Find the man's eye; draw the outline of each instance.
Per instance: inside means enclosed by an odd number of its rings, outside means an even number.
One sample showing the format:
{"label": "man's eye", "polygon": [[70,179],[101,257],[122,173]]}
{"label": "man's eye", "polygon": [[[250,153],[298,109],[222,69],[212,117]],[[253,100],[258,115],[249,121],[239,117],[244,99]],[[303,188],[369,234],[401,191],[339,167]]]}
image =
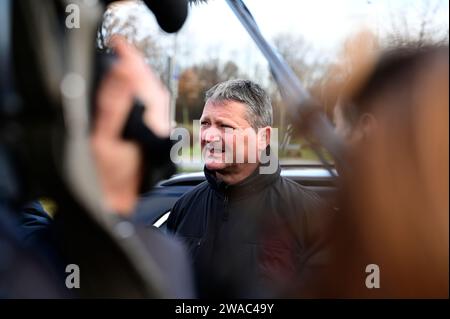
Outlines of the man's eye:
{"label": "man's eye", "polygon": [[233,130],[233,127],[229,125],[225,124],[222,124],[221,127],[224,128],[232,128]]}
{"label": "man's eye", "polygon": [[209,123],[204,121],[202,121],[201,124],[201,126],[205,126],[209,125]]}

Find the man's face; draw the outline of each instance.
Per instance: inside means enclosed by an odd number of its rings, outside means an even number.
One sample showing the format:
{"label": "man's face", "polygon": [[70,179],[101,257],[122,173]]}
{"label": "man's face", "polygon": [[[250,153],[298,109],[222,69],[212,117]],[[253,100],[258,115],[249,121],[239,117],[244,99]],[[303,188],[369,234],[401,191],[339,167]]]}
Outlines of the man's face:
{"label": "man's face", "polygon": [[206,167],[211,170],[222,170],[231,166],[238,168],[245,163],[258,161],[259,157],[257,145],[256,133],[251,126],[247,119],[247,108],[243,103],[232,101],[210,102],[209,100],[204,107],[200,122],[201,128],[200,132],[201,136],[201,145],[203,157]]}

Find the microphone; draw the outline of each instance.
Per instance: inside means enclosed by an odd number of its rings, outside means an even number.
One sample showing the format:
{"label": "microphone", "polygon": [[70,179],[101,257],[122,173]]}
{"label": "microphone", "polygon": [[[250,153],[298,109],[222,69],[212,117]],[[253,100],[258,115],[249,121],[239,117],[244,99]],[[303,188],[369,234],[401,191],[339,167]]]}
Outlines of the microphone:
{"label": "microphone", "polygon": [[[162,30],[168,33],[173,33],[179,31],[183,25],[187,17],[188,13],[188,7],[187,0],[144,0],[144,2],[147,6],[153,13],[158,23]],[[105,3],[108,4],[116,1],[112,0],[104,0]]]}
{"label": "microphone", "polygon": [[144,0],[146,4],[154,14],[158,23],[162,30],[168,33],[173,33],[178,31],[183,25],[187,17],[188,11],[188,6],[186,0]]}

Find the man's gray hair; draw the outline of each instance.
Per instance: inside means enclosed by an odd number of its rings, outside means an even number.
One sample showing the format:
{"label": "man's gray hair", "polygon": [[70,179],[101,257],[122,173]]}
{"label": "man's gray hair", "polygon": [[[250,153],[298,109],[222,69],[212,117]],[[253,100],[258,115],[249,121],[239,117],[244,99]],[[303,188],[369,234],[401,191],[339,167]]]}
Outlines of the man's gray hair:
{"label": "man's gray hair", "polygon": [[272,126],[273,118],[273,113],[270,99],[266,92],[257,84],[248,80],[236,79],[223,82],[215,85],[206,92],[205,98],[205,102],[220,103],[228,100],[239,102],[245,104],[247,107],[247,120],[255,130],[262,127],[268,126]]}

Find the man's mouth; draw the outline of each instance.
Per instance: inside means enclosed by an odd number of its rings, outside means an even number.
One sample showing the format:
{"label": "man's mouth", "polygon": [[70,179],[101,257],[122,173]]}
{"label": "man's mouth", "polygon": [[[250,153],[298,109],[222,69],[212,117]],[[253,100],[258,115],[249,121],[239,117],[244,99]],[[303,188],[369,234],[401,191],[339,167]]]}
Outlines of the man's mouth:
{"label": "man's mouth", "polygon": [[211,154],[221,154],[225,152],[225,148],[220,145],[215,145],[209,144],[205,146],[206,151]]}

